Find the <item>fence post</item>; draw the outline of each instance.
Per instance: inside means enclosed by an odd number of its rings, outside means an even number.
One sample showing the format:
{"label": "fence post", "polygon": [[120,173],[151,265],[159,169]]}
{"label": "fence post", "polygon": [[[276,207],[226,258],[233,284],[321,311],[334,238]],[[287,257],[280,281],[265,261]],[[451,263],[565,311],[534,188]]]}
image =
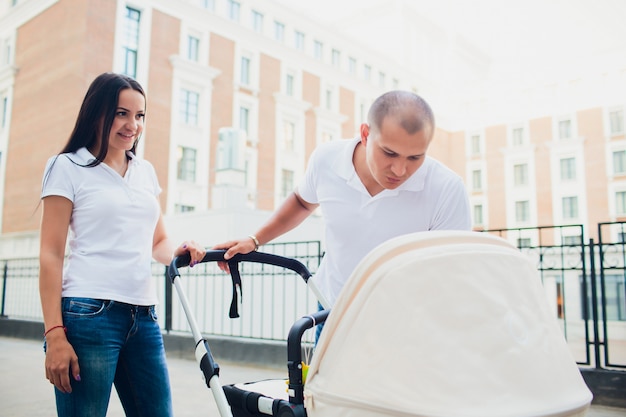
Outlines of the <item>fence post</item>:
{"label": "fence post", "polygon": [[5,311],[6,289],[8,274],[8,262],[6,259],[4,263],[3,274],[2,296],[0,310],[0,317],[2,318],[6,318]]}
{"label": "fence post", "polygon": [[168,273],[168,269],[169,268],[165,267],[164,277],[165,277],[165,327],[165,331],[169,333],[172,329],[172,283],[169,278]]}
{"label": "fence post", "polygon": [[[595,249],[594,240],[590,239],[589,243],[590,251],[590,267],[591,301],[593,333],[593,341],[595,364],[596,369],[601,369],[600,347],[601,343],[599,339],[599,330],[597,294],[595,261]],[[602,259],[599,260],[602,264]]]}

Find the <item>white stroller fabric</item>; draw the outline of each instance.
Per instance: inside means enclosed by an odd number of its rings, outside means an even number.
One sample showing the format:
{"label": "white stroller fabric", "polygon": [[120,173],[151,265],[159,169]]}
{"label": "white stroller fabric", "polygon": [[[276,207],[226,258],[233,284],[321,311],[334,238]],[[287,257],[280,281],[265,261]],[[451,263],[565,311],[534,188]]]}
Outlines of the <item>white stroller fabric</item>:
{"label": "white stroller fabric", "polygon": [[477,232],[432,231],[412,234],[393,239],[377,247],[361,262],[347,282],[329,316],[313,356],[305,388],[305,405],[308,417],[430,416],[481,417],[580,416],[586,415],[592,397],[569,350],[554,314],[550,311],[536,266],[516,248],[500,237]]}

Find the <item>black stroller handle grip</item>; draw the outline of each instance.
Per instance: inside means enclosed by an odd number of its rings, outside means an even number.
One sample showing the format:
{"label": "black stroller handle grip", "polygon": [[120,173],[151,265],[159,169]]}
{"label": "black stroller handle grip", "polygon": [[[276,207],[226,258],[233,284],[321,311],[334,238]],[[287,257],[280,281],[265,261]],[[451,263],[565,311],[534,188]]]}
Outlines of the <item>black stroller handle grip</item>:
{"label": "black stroller handle grip", "polygon": [[[254,251],[247,254],[237,254],[226,262],[230,264],[234,263],[247,262],[262,263],[282,267],[293,271],[298,274],[307,282],[312,275],[308,268],[298,260],[268,253]],[[168,268],[168,276],[172,282],[179,276],[178,268],[188,266],[190,261],[190,254],[186,254],[175,257]],[[200,263],[210,262],[215,262],[224,261],[224,255],[227,250],[208,250]]]}

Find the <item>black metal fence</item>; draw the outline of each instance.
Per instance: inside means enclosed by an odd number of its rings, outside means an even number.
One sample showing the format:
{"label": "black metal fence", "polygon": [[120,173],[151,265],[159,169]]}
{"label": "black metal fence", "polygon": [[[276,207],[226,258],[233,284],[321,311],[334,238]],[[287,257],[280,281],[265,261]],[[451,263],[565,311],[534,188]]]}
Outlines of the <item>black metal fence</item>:
{"label": "black metal fence", "polygon": [[[591,239],[585,242],[585,231],[583,225],[574,225],[492,230],[484,231],[505,238],[534,260],[545,288],[547,298],[557,318],[574,357],[579,364],[601,368],[626,369],[626,223],[616,222],[598,224],[598,242]],[[286,340],[289,328],[294,320],[317,309],[316,299],[297,274],[270,265],[254,264],[241,264],[242,283],[241,318],[234,320],[229,319],[228,314],[232,293],[230,277],[218,269],[216,265],[208,263],[181,269],[181,281],[202,332],[206,334],[270,340]],[[4,317],[37,321],[42,321],[38,287],[38,258],[0,260],[2,274],[2,290],[0,302],[0,314]],[[153,277],[159,281],[159,299],[163,300],[158,309],[162,327],[167,332],[189,333],[187,321],[162,265],[153,264]],[[261,250],[298,259],[315,273],[323,254],[319,241],[272,244],[266,245]]]}
{"label": "black metal fence", "polygon": [[[296,319],[317,310],[317,301],[300,276],[290,270],[265,264],[241,263],[240,268],[243,283],[239,309],[242,316],[234,321],[228,317],[232,293],[231,277],[218,269],[216,263],[203,263],[190,268],[180,268],[181,284],[193,310],[194,317],[204,334],[271,340],[286,340],[290,326]],[[43,321],[38,288],[39,264],[38,258],[0,260],[3,273],[0,303],[0,315],[4,318],[9,318],[34,321]],[[153,277],[156,281],[160,303],[157,310],[161,326],[165,332],[191,332],[178,297],[166,275],[166,266],[153,262],[152,269]],[[305,265],[311,273],[315,273],[323,255],[320,241],[306,241],[263,245],[262,251],[297,259]],[[305,340],[313,338],[309,334]]]}
{"label": "black metal fence", "polygon": [[589,238],[585,243],[585,231],[583,225],[573,225],[491,230],[484,231],[498,235],[517,245],[520,250],[535,260],[548,298],[576,360],[581,365],[587,365],[599,368],[626,368],[626,294],[624,285],[626,273],[625,231],[626,223],[614,222],[598,224],[598,241]]}

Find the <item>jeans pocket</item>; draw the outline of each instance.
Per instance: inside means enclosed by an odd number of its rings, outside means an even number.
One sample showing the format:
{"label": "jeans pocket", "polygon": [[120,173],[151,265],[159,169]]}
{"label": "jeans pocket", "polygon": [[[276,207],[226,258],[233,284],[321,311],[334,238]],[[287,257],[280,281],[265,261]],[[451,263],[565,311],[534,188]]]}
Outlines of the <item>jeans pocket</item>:
{"label": "jeans pocket", "polygon": [[149,309],[149,315],[153,322],[158,322],[158,316],[156,310],[157,309],[153,306],[152,305]]}
{"label": "jeans pocket", "polygon": [[94,317],[103,313],[109,302],[110,301],[105,300],[86,298],[69,297],[63,299],[63,311],[64,315],[76,317]]}

